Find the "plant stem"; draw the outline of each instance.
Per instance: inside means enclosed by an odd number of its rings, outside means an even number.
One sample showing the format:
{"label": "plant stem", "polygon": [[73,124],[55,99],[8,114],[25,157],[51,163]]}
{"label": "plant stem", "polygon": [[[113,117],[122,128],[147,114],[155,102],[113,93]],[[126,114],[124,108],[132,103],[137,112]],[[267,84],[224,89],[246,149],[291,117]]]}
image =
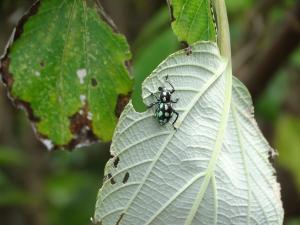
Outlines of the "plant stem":
{"label": "plant stem", "polygon": [[232,71],[231,56],[231,50],[230,37],[229,26],[226,8],[225,0],[212,0],[213,2],[213,6],[215,10],[216,14],[218,32],[218,36],[217,40],[221,55],[223,57],[228,60],[228,70]]}

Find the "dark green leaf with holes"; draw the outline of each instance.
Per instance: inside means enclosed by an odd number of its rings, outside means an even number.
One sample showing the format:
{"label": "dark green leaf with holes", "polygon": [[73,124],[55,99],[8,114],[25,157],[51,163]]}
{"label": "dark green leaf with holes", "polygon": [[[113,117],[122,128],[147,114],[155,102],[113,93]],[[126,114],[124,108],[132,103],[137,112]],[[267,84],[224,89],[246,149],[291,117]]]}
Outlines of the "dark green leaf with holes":
{"label": "dark green leaf with holes", "polygon": [[179,40],[187,43],[191,44],[199,40],[207,40],[216,41],[216,32],[212,13],[211,8],[210,0],[168,0],[171,11],[172,20],[173,20],[172,24],[173,32],[177,35]]}
{"label": "dark green leaf with holes", "polygon": [[117,101],[124,98],[131,91],[132,83],[127,71],[125,63],[131,56],[127,42],[123,36],[115,32],[113,28],[101,19],[101,10],[96,1],[74,0],[44,0],[35,4],[28,13],[21,21],[16,30],[12,45],[1,61],[2,66],[1,70],[4,82],[6,83],[15,102],[26,109],[30,118],[34,123],[38,134],[48,147],[63,147],[72,148],[78,145],[99,139],[105,141],[110,141],[117,121],[117,110],[120,106]]}

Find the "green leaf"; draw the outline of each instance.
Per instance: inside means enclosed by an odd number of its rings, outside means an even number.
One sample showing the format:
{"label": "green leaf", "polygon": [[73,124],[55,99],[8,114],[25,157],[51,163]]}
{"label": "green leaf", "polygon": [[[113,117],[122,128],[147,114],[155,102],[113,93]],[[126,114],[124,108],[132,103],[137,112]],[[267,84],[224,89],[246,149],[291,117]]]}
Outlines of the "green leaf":
{"label": "green leaf", "polygon": [[283,214],[279,185],[276,180],[272,166],[268,160],[268,154],[271,148],[264,138],[257,125],[253,116],[253,108],[251,98],[245,86],[235,78],[231,81],[231,74],[228,75],[228,62],[221,57],[218,48],[215,43],[207,42],[200,42],[191,46],[191,54],[187,56],[185,51],[180,51],[170,56],[156,68],[143,84],[143,96],[145,103],[149,104],[155,100],[150,93],[156,92],[159,86],[169,87],[165,80],[167,74],[176,91],[171,98],[180,100],[173,106],[179,114],[179,118],[175,124],[176,130],[169,123],[162,127],[153,116],[154,108],[142,113],[137,113],[130,102],[125,108],[121,116],[112,141],[111,153],[115,157],[106,164],[105,174],[106,178],[98,196],[94,218],[95,222],[100,222],[104,225],[150,225],[171,224],[175,225],[226,224],[238,225],[245,224],[282,224]]}
{"label": "green leaf", "polygon": [[276,142],[275,143],[280,155],[279,160],[279,164],[291,172],[294,177],[299,191],[300,191],[300,167],[299,169],[300,161],[300,119],[294,116],[290,115],[283,115],[279,117],[279,118],[276,124],[275,138]]}
{"label": "green leaf", "polygon": [[63,147],[72,148],[76,146],[100,139],[104,141],[110,141],[117,121],[116,110],[118,109],[117,100],[127,95],[131,90],[132,83],[125,65],[125,61],[130,59],[131,55],[125,38],[116,32],[105,22],[101,18],[99,6],[94,1],[76,0],[44,0],[35,4],[28,13],[21,21],[17,28],[12,45],[1,61],[3,78],[10,90],[10,94],[18,105],[26,109],[30,118],[35,125],[38,135],[48,147]]}
{"label": "green leaf", "polygon": [[210,0],[168,0],[171,11],[173,21],[172,26],[174,33],[177,35],[179,40],[191,44],[197,41],[202,40],[207,40],[216,41],[216,34],[215,25],[212,14],[211,9]]}

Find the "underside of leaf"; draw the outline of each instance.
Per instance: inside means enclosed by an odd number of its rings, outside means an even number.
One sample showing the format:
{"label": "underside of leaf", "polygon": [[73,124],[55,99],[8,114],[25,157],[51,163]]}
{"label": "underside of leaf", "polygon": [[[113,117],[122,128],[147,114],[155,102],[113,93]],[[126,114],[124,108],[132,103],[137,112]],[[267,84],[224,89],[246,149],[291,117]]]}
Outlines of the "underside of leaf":
{"label": "underside of leaf", "polygon": [[100,222],[104,225],[188,225],[229,224],[234,225],[249,224],[264,224],[281,225],[283,220],[283,213],[279,186],[274,175],[274,171],[268,159],[269,152],[272,150],[261,133],[254,119],[252,101],[247,89],[235,78],[231,81],[231,74],[227,73],[227,61],[221,58],[217,45],[209,42],[199,42],[191,47],[191,53],[187,54],[184,50],[170,56],[156,68],[143,84],[143,96],[145,103],[149,104],[155,100],[151,93],[157,94],[159,86],[170,87],[166,80],[166,75],[177,91],[172,95],[173,99],[179,98],[178,103],[174,104],[174,108],[180,115],[175,125],[176,130],[169,124],[161,126],[153,116],[154,111],[150,109],[143,113],[137,113],[130,102],[123,111],[116,129],[111,146],[111,152],[114,157],[109,161],[106,167],[104,184],[99,191],[94,218],[95,222]]}
{"label": "underside of leaf", "polygon": [[117,116],[122,110],[122,106],[128,98],[132,83],[125,65],[126,61],[130,59],[131,55],[125,38],[113,30],[104,20],[109,21],[102,13],[97,1],[73,0],[45,0],[37,2],[23,18],[17,27],[11,39],[6,53],[1,60],[1,71],[3,80],[9,89],[9,93],[16,105],[25,109],[30,119],[34,123],[38,137],[50,148],[66,147],[70,149],[100,139],[104,141],[110,141],[117,121]]}

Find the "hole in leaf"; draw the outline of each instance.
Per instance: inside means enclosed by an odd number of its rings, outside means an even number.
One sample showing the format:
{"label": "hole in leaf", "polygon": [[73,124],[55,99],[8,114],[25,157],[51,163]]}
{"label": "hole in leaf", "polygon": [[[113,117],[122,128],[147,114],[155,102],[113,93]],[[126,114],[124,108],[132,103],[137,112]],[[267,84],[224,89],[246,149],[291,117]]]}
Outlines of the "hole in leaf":
{"label": "hole in leaf", "polygon": [[120,160],[119,157],[116,157],[113,164],[115,168],[116,168]]}
{"label": "hole in leaf", "polygon": [[112,185],[116,183],[116,182],[112,176],[112,175],[110,172],[107,176],[110,181],[110,182]]}
{"label": "hole in leaf", "polygon": [[92,78],[91,81],[92,86],[95,87],[99,84],[98,83],[96,79],[94,78]]}
{"label": "hole in leaf", "polygon": [[122,182],[125,184],[128,180],[129,178],[129,172],[126,172],[125,176],[124,177]]}
{"label": "hole in leaf", "polygon": [[129,101],[130,95],[130,93],[128,97],[128,95],[119,94],[121,95],[118,95],[117,104],[115,110],[115,114],[117,118],[119,118],[124,108],[127,104]]}

